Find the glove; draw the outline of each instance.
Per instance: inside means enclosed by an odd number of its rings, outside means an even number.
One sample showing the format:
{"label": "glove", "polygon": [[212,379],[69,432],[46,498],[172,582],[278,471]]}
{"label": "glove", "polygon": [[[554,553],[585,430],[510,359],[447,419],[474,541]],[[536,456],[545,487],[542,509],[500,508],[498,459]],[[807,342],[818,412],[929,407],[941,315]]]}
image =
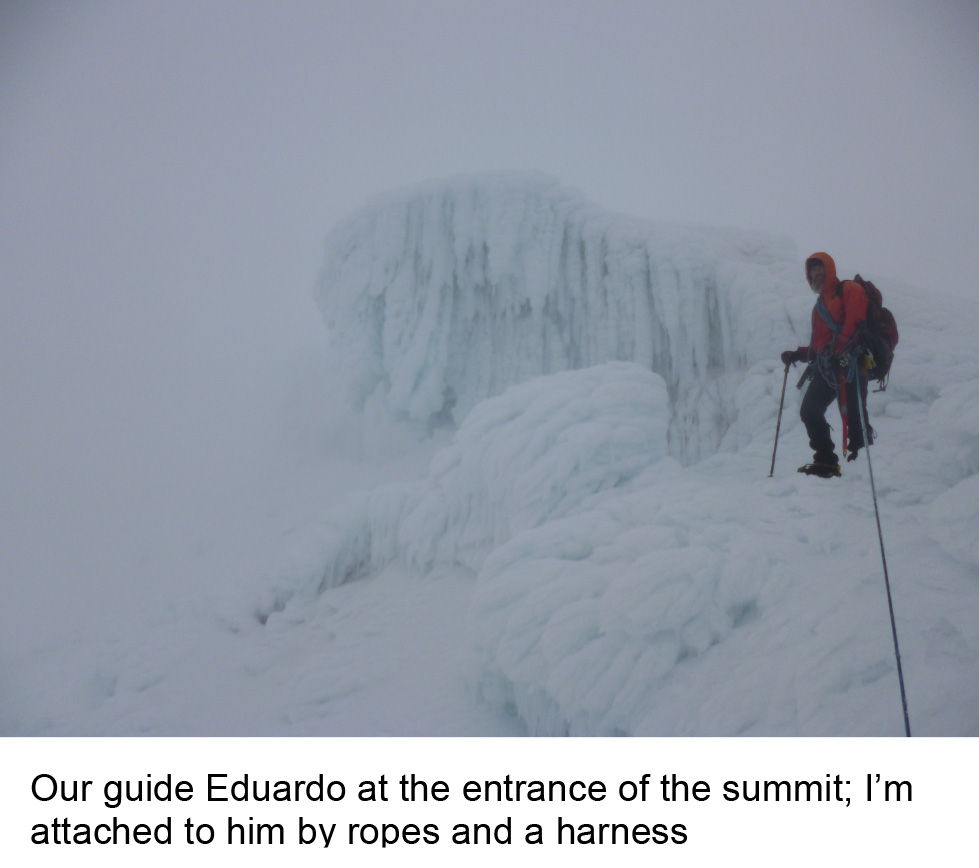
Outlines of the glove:
{"label": "glove", "polygon": [[796,350],[786,350],[781,355],[781,360],[784,365],[789,365],[803,360],[801,354]]}

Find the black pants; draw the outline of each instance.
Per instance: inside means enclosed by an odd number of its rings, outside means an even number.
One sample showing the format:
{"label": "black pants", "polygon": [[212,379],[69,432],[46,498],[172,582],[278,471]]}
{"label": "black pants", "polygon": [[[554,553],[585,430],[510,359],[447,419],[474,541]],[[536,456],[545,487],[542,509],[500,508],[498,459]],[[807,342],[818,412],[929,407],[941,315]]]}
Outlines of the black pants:
{"label": "black pants", "polygon": [[[830,427],[826,419],[826,412],[837,396],[837,390],[828,384],[818,372],[811,379],[801,406],[800,415],[808,433],[810,445],[814,453],[814,461],[820,463],[835,464],[839,461],[830,432]],[[854,452],[864,446],[863,426],[860,416],[855,383],[846,383],[849,451]],[[861,379],[861,397],[863,409],[866,413],[867,383]]]}

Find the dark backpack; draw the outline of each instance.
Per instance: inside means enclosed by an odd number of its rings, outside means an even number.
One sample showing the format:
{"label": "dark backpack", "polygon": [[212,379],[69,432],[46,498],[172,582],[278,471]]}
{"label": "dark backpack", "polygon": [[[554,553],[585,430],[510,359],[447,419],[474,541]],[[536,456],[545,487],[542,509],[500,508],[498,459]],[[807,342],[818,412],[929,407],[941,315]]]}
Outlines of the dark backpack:
{"label": "dark backpack", "polygon": [[890,310],[883,306],[882,294],[872,282],[865,280],[858,274],[852,279],[863,288],[868,298],[868,308],[866,320],[860,327],[860,342],[874,356],[875,366],[867,372],[868,379],[880,381],[880,392],[885,389],[899,336],[895,319]]}

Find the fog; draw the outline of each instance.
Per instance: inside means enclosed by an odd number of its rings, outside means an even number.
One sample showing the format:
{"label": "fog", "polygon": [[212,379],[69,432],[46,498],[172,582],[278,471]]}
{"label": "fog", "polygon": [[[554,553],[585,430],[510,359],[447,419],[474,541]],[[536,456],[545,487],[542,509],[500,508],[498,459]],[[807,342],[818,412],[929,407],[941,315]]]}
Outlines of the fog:
{"label": "fog", "polygon": [[828,249],[844,274],[855,271],[963,294],[979,269],[979,121],[975,102],[979,11],[973,2],[788,4],[780,2],[370,2],[354,3],[6,2],[0,11],[0,267],[2,274],[3,487],[2,562],[5,642],[19,648],[65,629],[121,619],[164,577],[179,589],[182,577],[144,568],[159,555],[202,543],[219,547],[240,536],[239,510],[279,497],[283,467],[299,468],[331,443],[324,435],[342,408],[316,404],[323,338],[311,296],[323,238],[332,225],[382,191],[434,177],[504,168],[540,170],[556,176],[604,208],[642,217],[759,229],[793,239],[801,254]]}

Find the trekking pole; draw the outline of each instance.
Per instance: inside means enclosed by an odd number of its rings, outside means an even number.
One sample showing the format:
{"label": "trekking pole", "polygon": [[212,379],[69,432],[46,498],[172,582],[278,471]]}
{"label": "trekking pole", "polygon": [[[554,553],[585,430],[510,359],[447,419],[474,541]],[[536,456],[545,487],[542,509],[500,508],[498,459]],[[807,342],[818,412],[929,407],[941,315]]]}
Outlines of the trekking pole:
{"label": "trekking pole", "polygon": [[907,700],[893,604],[880,518],[878,503],[869,448],[870,441],[868,420],[862,394],[861,376],[858,371],[855,388],[860,419],[863,429],[864,448],[866,452],[882,561],[886,592],[894,647],[903,713],[905,733],[907,737],[911,737]]}
{"label": "trekking pole", "polygon": [[781,393],[773,451],[770,473],[769,478],[773,477],[774,471],[776,453],[784,402],[788,374],[791,363],[785,364],[785,371]]}

